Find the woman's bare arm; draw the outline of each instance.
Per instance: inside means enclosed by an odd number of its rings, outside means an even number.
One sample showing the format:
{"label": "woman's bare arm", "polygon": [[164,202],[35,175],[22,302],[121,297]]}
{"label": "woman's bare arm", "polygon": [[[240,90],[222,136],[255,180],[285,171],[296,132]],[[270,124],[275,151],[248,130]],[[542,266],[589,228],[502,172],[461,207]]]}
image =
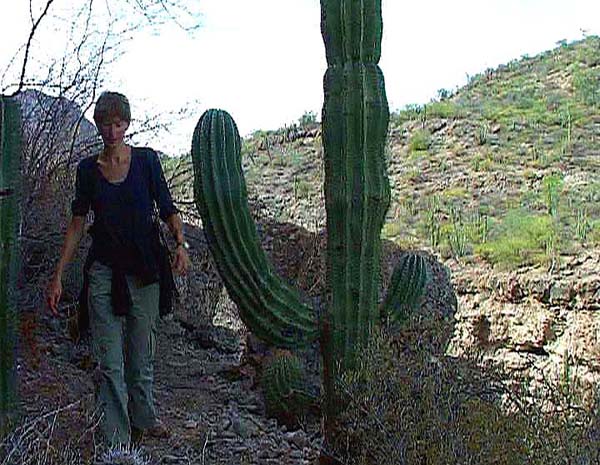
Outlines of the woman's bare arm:
{"label": "woman's bare arm", "polygon": [[47,301],[50,308],[54,314],[57,314],[57,306],[62,293],[62,276],[65,268],[71,261],[83,234],[85,222],[85,217],[81,216],[73,216],[67,228],[61,252],[60,258],[48,287],[47,294]]}
{"label": "woman's bare arm", "polygon": [[185,274],[190,267],[190,260],[187,252],[183,246],[185,242],[183,231],[183,223],[180,217],[177,213],[175,213],[166,218],[166,222],[174,238],[178,245],[175,250],[175,254],[172,266],[174,271],[178,274]]}
{"label": "woman's bare arm", "polygon": [[167,217],[165,222],[168,226],[171,233],[176,242],[176,243],[180,244],[184,242],[183,227],[183,223],[180,217],[177,213],[175,213]]}

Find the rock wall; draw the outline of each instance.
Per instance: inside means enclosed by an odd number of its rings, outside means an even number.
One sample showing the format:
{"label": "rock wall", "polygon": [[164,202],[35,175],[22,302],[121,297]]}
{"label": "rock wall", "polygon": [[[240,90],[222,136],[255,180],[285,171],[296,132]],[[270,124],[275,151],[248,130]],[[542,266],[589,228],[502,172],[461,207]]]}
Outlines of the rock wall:
{"label": "rock wall", "polygon": [[495,361],[519,378],[540,382],[549,380],[558,381],[568,371],[571,380],[588,388],[596,386],[600,380],[600,251],[596,249],[579,256],[563,258],[560,269],[554,271],[526,268],[510,272],[496,272],[487,266],[468,267],[452,263],[453,281],[458,298],[458,307],[455,331],[448,350],[449,354],[459,356],[472,356],[477,354],[488,360]]}

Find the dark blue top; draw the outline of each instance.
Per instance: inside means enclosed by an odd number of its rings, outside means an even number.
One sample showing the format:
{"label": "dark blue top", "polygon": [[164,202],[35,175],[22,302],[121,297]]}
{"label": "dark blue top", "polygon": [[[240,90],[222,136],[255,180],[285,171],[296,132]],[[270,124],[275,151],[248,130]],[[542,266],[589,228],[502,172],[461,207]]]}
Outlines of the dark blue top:
{"label": "dark blue top", "polygon": [[90,254],[100,262],[129,274],[137,275],[145,282],[155,282],[158,274],[158,234],[154,219],[155,203],[158,208],[159,217],[164,220],[178,211],[174,205],[156,152],[150,148],[132,147],[130,168],[126,177],[121,183],[111,183],[103,176],[97,163],[98,155],[83,159],[77,166],[75,197],[72,203],[72,215],[77,216],[86,216],[90,208],[94,211],[94,222],[90,230],[93,239]]}

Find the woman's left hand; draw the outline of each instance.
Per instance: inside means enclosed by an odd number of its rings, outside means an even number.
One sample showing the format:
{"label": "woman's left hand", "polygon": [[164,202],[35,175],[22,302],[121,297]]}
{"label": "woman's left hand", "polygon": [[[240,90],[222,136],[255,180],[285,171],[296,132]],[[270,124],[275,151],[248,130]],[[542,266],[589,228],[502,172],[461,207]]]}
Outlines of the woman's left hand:
{"label": "woman's left hand", "polygon": [[173,259],[172,268],[177,275],[185,274],[187,272],[190,266],[190,260],[187,252],[185,248],[179,245],[175,250],[174,261]]}

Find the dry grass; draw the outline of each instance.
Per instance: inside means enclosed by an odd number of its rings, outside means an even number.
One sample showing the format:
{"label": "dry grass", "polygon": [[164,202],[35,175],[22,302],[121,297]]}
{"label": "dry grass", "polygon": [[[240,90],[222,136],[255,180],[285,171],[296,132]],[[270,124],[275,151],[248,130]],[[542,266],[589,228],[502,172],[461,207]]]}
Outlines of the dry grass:
{"label": "dry grass", "polygon": [[480,365],[470,361],[446,357],[436,357],[424,352],[415,352],[398,345],[398,338],[387,330],[374,336],[372,346],[367,350],[359,368],[345,377],[341,384],[349,405],[342,419],[336,445],[337,452],[348,465],[455,464],[483,465],[562,464],[600,464],[600,420],[597,415],[600,404],[597,394],[592,406],[583,407],[570,382],[564,379],[557,385],[549,381],[532,395],[529,386],[507,384],[508,376],[492,368],[483,370]]}
{"label": "dry grass", "polygon": [[[35,416],[22,418],[7,435],[0,439],[0,465],[149,465],[150,460],[139,447],[127,445],[108,448],[102,444],[96,436],[100,419],[97,411],[90,411],[81,416],[83,399],[67,405]],[[71,431],[72,436],[67,438],[60,432],[63,423],[71,421],[73,416],[79,417],[80,429],[76,431]]]}

